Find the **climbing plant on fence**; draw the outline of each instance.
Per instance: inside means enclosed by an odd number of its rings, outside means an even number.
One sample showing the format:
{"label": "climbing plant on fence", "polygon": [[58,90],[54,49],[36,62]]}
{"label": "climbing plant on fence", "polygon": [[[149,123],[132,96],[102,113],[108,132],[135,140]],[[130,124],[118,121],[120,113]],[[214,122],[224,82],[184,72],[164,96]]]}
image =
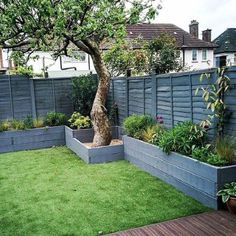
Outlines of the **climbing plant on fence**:
{"label": "climbing plant on fence", "polygon": [[[207,105],[207,109],[211,110],[213,114],[212,115],[208,115],[208,118],[202,121],[200,124],[203,127],[210,127],[212,124],[212,122],[215,118],[217,121],[217,134],[221,137],[223,133],[224,127],[225,122],[230,118],[230,113],[224,101],[224,96],[230,87],[230,78],[225,74],[226,70],[226,68],[218,68],[217,71],[217,78],[214,84],[210,84],[206,87],[200,87],[196,90],[196,94],[198,94],[199,90],[199,88],[203,92],[202,96]],[[205,79],[209,80],[211,76],[207,73],[205,73],[200,76],[200,82],[201,82]]]}

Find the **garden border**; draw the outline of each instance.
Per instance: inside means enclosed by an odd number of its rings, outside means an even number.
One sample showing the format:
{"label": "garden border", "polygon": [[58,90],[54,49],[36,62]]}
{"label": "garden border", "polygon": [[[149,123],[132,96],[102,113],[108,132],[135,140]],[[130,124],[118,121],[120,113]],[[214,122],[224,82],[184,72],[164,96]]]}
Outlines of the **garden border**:
{"label": "garden border", "polygon": [[236,181],[236,165],[223,167],[216,167],[177,153],[172,152],[170,155],[165,154],[159,147],[127,136],[123,136],[124,150],[124,158],[137,166],[143,170],[159,178],[168,183],[207,206],[218,210],[221,206],[221,203],[215,194],[222,188],[225,183],[229,182]]}
{"label": "garden border", "polygon": [[50,147],[55,146],[65,145],[65,137],[64,126],[55,126],[53,127],[47,127],[30,129],[24,130],[12,131],[8,131],[0,132],[0,153],[10,152],[17,151],[26,150],[30,150]]}

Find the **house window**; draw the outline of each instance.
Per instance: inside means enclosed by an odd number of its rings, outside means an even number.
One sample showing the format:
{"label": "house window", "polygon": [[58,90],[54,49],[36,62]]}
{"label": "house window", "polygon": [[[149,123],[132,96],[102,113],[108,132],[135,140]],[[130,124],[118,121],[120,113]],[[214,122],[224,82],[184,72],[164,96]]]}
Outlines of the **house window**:
{"label": "house window", "polygon": [[198,50],[194,49],[192,51],[192,61],[195,62],[197,61],[197,51]]}
{"label": "house window", "polygon": [[206,61],[207,59],[207,51],[208,50],[204,49],[202,51],[202,61]]}

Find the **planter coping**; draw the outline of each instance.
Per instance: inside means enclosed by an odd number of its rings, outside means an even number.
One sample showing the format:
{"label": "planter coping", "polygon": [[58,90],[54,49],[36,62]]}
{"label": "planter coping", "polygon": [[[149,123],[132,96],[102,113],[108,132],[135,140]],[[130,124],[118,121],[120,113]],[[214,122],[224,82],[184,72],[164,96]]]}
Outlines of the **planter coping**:
{"label": "planter coping", "polygon": [[[124,144],[110,145],[105,146],[91,147],[87,147],[84,143],[79,140],[80,139],[74,138],[87,149],[90,150],[94,150],[103,148],[105,149],[109,149],[115,146],[116,147],[122,147],[123,145]],[[79,130],[77,129],[73,129],[67,126],[64,127],[73,132]],[[81,129],[86,131],[87,130],[89,130],[93,128],[90,128],[86,129]],[[120,127],[118,126],[112,126],[115,127]]]}

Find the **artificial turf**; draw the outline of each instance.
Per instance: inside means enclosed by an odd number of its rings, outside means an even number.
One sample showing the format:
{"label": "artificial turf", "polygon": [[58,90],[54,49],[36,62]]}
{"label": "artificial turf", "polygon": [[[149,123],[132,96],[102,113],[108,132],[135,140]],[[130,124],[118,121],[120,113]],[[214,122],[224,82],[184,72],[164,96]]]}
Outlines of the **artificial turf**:
{"label": "artificial turf", "polygon": [[125,161],[114,162],[107,164],[89,165],[84,163],[65,147],[56,148],[0,154],[0,235],[67,235],[90,236],[108,233],[149,224],[207,211],[208,209],[196,201],[180,192],[171,186],[144,172]]}

